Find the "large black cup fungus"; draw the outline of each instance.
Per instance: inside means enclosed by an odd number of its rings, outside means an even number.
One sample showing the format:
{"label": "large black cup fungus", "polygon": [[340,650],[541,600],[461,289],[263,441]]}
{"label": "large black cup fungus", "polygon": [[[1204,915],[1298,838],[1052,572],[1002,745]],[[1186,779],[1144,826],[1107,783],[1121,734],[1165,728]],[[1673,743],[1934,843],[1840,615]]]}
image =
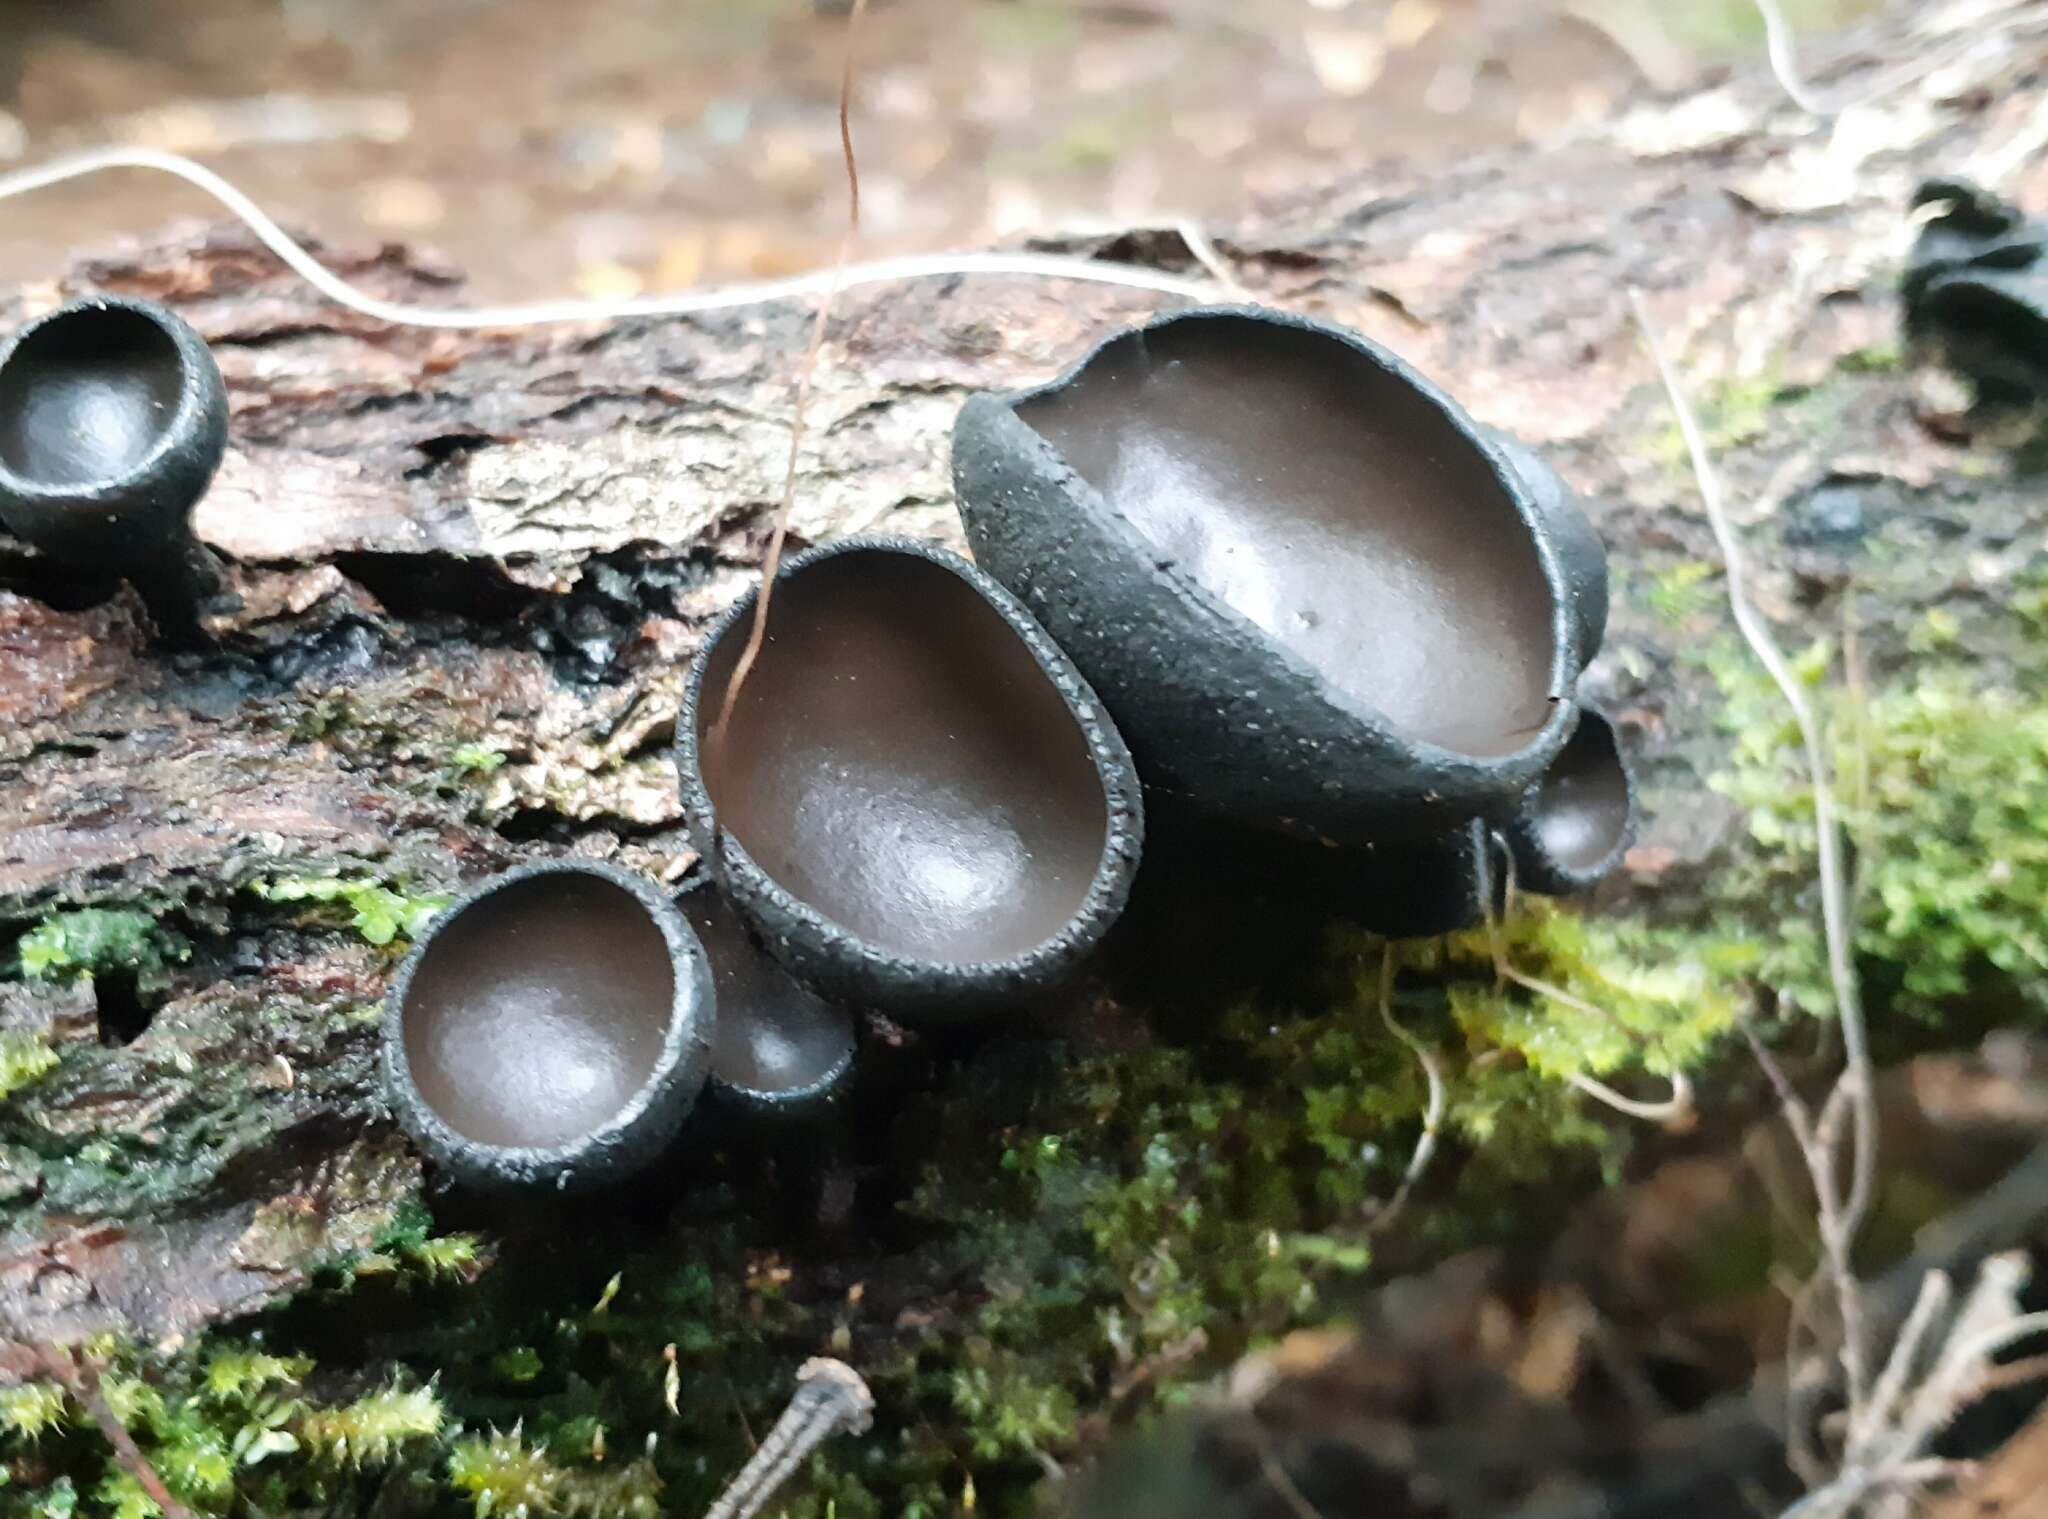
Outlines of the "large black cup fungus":
{"label": "large black cup fungus", "polygon": [[1902,281],[1907,333],[1917,346],[1933,351],[1949,366],[1971,377],[1988,399],[2018,401],[2048,393],[2048,222],[2029,219],[2020,209],[1987,190],[1965,181],[1941,178],[1921,185],[1913,200],[1915,210],[1926,214]]}
{"label": "large black cup fungus", "polygon": [[1553,548],[1563,574],[1573,639],[1573,667],[1576,674],[1591,662],[1603,645],[1610,605],[1609,570],[1605,545],[1576,495],[1548,462],[1522,441],[1497,429],[1486,429],[1487,436],[1527,488],[1529,502]]}
{"label": "large black cup fungus", "polygon": [[955,428],[953,473],[977,562],[1021,597],[1106,699],[1149,785],[1224,817],[1344,843],[1440,837],[1473,816],[1504,817],[1568,737],[1573,680],[1604,619],[1604,602],[1569,497],[1543,498],[1490,434],[1397,357],[1340,328],[1253,308],[1213,308],[1178,314],[1110,338],[1063,377],[1036,391],[970,399]]}
{"label": "large black cup fungus", "polygon": [[710,1057],[707,1099],[741,1120],[809,1123],[827,1117],[846,1093],[859,1041],[854,1014],[804,988],[757,944],[723,896],[706,883],[688,892],[680,903],[711,964],[718,1005],[717,1031]]}
{"label": "large black cup fungus", "polygon": [[1505,879],[1499,867],[1491,826],[1473,819],[1432,840],[1382,843],[1336,853],[1329,868],[1342,876],[1341,894],[1332,897],[1345,917],[1377,935],[1397,939],[1432,938],[1477,927],[1491,914],[1497,919],[1505,909]]}
{"label": "large black cup fungus", "polygon": [[134,582],[166,638],[187,642],[199,636],[199,608],[219,587],[218,567],[190,533],[189,514],[214,477],[226,449],[228,409],[223,379],[203,339],[172,312],[148,301],[95,296],[74,302],[25,325],[0,351],[0,520],[18,537],[64,562],[111,571]]}
{"label": "large black cup fungus", "polygon": [[1611,722],[1595,710],[1583,709],[1569,741],[1540,780],[1527,794],[1505,832],[1514,862],[1517,885],[1542,894],[1561,895],[1588,890],[1612,874],[1624,858],[1634,833],[1634,783]]}
{"label": "large black cup fungus", "polygon": [[818,547],[793,559],[776,580],[765,645],[720,732],[729,680],[750,632],[757,590],[715,628],[692,669],[679,726],[677,764],[694,838],[729,898],[775,958],[832,1001],[881,1007],[908,1022],[955,1022],[1020,1000],[1069,976],[1121,912],[1141,848],[1143,807],[1129,753],[1093,691],[1013,597],[962,559],[911,540],[865,538]]}
{"label": "large black cup fungus", "polygon": [[560,861],[522,867],[479,885],[441,914],[412,948],[386,1006],[383,1045],[387,1089],[400,1122],[428,1155],[460,1181],[485,1189],[532,1187],[580,1190],[621,1180],[650,1163],[672,1139],[703,1087],[715,1029],[715,995],[709,963],[694,933],[667,896],[639,876],[598,862]]}

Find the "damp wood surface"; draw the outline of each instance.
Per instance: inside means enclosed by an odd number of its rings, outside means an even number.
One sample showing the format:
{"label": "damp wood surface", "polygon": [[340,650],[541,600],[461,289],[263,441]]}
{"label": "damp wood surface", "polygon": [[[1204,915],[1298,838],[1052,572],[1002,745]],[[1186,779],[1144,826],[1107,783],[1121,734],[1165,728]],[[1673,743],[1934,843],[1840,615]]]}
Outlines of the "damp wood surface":
{"label": "damp wood surface", "polygon": [[[227,559],[241,601],[212,656],[150,650],[131,595],[0,541],[0,935],[27,945],[70,935],[94,983],[16,972],[0,989],[0,1030],[55,1051],[56,1066],[0,1097],[0,1329],[18,1340],[78,1341],[106,1330],[165,1345],[292,1295],[331,1261],[370,1249],[417,1203],[423,1180],[376,1091],[376,1015],[406,933],[437,900],[494,869],[573,849],[681,884],[695,867],[667,755],[687,661],[710,621],[746,589],[766,546],[810,312],[792,303],[700,318],[487,334],[391,329],[324,303],[232,226],[83,251],[47,282],[0,294],[0,326],[95,289],[167,301],[214,345],[233,403],[230,453],[195,527]],[[1876,107],[1817,124],[1760,74],[1637,102],[1569,142],[1417,171],[1377,164],[1211,231],[1248,298],[1352,326],[1399,352],[1484,421],[1537,446],[1585,497],[1615,568],[1613,626],[1583,691],[1614,714],[1637,760],[1646,818],[1625,873],[1584,909],[1688,922],[1708,881],[1754,847],[1738,805],[1705,783],[1731,746],[1702,648],[1727,632],[1712,540],[1624,291],[1640,288],[1699,402],[1755,557],[1757,599],[1795,647],[1855,624],[1867,679],[1908,666],[1932,612],[1962,664],[2009,674],[2023,641],[1976,629],[2041,552],[2048,512],[2024,454],[1970,428],[1927,373],[1900,358],[1897,286],[1915,185],[1993,166],[2048,110],[2040,33],[2015,32]],[[792,526],[802,541],[895,531],[962,548],[947,471],[949,427],[969,393],[1045,380],[1109,330],[1166,308],[1161,298],[1095,286],[980,278],[930,280],[842,294],[818,371]],[[324,256],[380,296],[459,302],[463,282],[421,250],[335,247]],[[1918,5],[1821,58],[1837,91],[1922,48],[1952,7]],[[1113,1049],[1155,1011],[1130,998],[1052,1016],[1063,1036]],[[1138,229],[1070,248],[1196,273],[1171,229]],[[2005,188],[2030,207],[2048,206],[2048,163],[2037,152]],[[877,1291],[867,1317],[913,1335],[925,1306]]]}

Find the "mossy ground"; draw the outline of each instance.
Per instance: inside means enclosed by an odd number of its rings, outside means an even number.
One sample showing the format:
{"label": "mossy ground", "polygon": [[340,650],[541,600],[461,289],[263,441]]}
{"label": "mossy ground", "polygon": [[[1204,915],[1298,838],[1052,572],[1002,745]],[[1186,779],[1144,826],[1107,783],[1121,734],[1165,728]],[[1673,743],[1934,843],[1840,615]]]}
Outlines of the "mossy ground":
{"label": "mossy ground", "polygon": [[[796,1138],[752,1155],[706,1131],[692,1158],[616,1200],[497,1209],[455,1199],[410,1213],[376,1248],[341,1261],[298,1303],[163,1360],[119,1351],[116,1375],[147,1375],[132,1425],[180,1495],[204,1511],[356,1508],[378,1493],[381,1512],[650,1512],[704,1507],[775,1414],[804,1355],[834,1352],[861,1368],[882,1400],[877,1432],[827,1454],[791,1514],[908,1515],[1022,1511],[1035,1478],[1108,1422],[1175,1396],[1261,1339],[1328,1316],[1373,1262],[1366,1224],[1397,1183],[1417,1134],[1425,1087],[1411,1054],[1382,1034],[1376,1004],[1378,942],[1337,932],[1274,993],[1232,982],[1227,960],[1181,966],[1180,979],[1220,978],[1210,992],[1144,1017],[1116,999],[1129,967],[1047,1033],[907,1052],[862,1099],[848,1133]],[[1550,1026],[1497,989],[1477,938],[1410,955],[1396,1013],[1442,1050],[1454,1073],[1450,1128],[1465,1208],[1416,1212],[1406,1248],[1434,1250],[1484,1237],[1518,1218],[1521,1189],[1583,1190],[1616,1164],[1626,1136],[1590,1116],[1553,1073],[1688,1063],[1734,1003],[1698,996],[1705,972],[1672,971],[1663,945],[1553,911],[1518,921],[1514,954],[1532,969],[1613,1004],[1623,1025]],[[131,1514],[147,1501],[113,1467],[77,1408],[35,1391],[6,1435],[13,1509]],[[342,1434],[380,1407],[409,1414],[404,1429]]]}

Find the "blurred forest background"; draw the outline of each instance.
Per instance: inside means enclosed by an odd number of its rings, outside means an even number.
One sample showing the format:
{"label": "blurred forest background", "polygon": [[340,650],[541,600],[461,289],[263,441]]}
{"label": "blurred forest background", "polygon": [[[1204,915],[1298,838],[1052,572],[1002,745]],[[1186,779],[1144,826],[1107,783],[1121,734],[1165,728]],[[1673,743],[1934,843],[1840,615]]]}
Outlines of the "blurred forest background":
{"label": "blurred forest background", "polygon": [[[331,239],[386,238],[422,245],[471,275],[479,297],[623,293],[797,270],[830,261],[844,218],[835,114],[842,0],[0,0],[0,164],[117,142],[201,155],[297,227]],[[874,0],[862,38],[858,110],[868,253],[958,247],[1179,216],[1229,220],[1248,199],[1390,156],[1430,162],[1568,133],[1644,82],[1659,89],[1762,53],[1763,27],[1751,0]],[[212,207],[141,176],[71,184],[0,219],[0,286],[53,274],[68,252]],[[1826,32],[1876,8],[1881,0],[1782,0],[1801,32]]]}

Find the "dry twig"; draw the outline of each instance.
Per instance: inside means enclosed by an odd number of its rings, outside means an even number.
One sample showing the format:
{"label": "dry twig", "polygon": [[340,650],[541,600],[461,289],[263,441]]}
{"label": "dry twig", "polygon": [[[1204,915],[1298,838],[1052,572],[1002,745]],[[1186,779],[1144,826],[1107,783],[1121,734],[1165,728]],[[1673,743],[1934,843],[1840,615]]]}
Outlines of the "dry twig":
{"label": "dry twig", "polygon": [[[1785,1512],[1781,1519],[1846,1519],[1883,1494],[1915,1495],[1955,1475],[1957,1464],[1928,1457],[1928,1448],[1957,1415],[1998,1382],[1994,1358],[2021,1340],[2048,1332],[2048,1313],[2022,1314],[2018,1300],[2028,1274],[2023,1256],[2009,1254],[1988,1259],[1962,1307],[1948,1314],[1953,1292],[1946,1273],[1930,1272],[1871,1399],[1852,1418],[1840,1474]],[[1916,1378],[1914,1366],[1924,1358],[1930,1363]]]}
{"label": "dry twig", "polygon": [[798,1387],[783,1415],[751,1458],[706,1515],[704,1519],[754,1519],[817,1447],[841,1433],[862,1434],[870,1427],[874,1405],[872,1393],[858,1373],[842,1362],[825,1357],[807,1361],[798,1373]]}
{"label": "dry twig", "polygon": [[132,1435],[113,1413],[100,1387],[98,1374],[90,1361],[60,1346],[38,1345],[32,1348],[38,1361],[78,1404],[87,1410],[112,1449],[116,1460],[136,1481],[161,1512],[162,1519],[193,1519],[191,1512],[175,1498],[139,1448]]}

